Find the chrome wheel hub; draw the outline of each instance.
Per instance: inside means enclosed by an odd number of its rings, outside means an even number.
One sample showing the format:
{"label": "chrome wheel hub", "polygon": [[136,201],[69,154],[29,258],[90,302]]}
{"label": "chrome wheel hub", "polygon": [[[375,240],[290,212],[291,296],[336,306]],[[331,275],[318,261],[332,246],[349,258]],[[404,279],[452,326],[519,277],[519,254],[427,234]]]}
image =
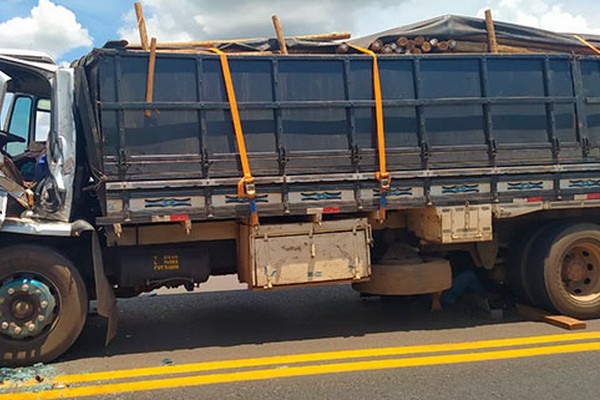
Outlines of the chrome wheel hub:
{"label": "chrome wheel hub", "polygon": [[4,281],[0,287],[0,335],[5,335],[15,339],[23,339],[37,336],[43,332],[45,328],[51,324],[55,318],[56,299],[48,285],[36,279],[30,278],[20,277]]}

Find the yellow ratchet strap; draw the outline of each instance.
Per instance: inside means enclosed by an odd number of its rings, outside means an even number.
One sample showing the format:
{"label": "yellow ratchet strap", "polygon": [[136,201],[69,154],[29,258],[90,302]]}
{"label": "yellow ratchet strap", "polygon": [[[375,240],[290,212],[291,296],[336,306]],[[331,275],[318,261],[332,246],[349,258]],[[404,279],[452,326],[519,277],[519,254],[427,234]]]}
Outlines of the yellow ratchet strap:
{"label": "yellow ratchet strap", "polygon": [[585,40],[585,39],[578,35],[573,35],[574,37],[594,51],[595,53],[600,55],[600,49],[599,49],[592,44]]}
{"label": "yellow ratchet strap", "polygon": [[376,118],[376,123],[378,147],[379,169],[375,176],[380,184],[380,198],[378,218],[381,223],[386,219],[386,197],[390,188],[391,176],[386,167],[386,153],[382,98],[380,78],[377,57],[375,53],[367,49],[349,44],[349,47],[371,56],[373,60],[373,82]]}
{"label": "yellow ratchet strap", "polygon": [[231,111],[232,120],[243,172],[243,176],[238,183],[237,189],[239,198],[246,198],[249,203],[251,211],[251,222],[253,226],[259,225],[259,221],[255,202],[256,190],[253,177],[250,169],[240,117],[230,70],[226,53],[216,48],[209,49],[220,56],[220,60],[223,76]]}

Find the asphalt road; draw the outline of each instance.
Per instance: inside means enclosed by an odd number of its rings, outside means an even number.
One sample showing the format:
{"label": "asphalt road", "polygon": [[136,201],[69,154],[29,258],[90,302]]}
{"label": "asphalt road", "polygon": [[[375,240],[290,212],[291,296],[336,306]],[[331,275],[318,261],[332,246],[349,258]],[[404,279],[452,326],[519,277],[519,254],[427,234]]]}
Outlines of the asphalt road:
{"label": "asphalt road", "polygon": [[[81,337],[72,349],[57,363],[21,371],[0,388],[0,400],[40,399],[68,397],[98,399],[353,399],[590,399],[600,397],[600,320],[589,321],[587,330],[570,332],[542,323],[525,321],[509,309],[502,320],[491,320],[465,304],[432,314],[427,298],[416,298],[399,301],[385,301],[378,298],[361,299],[348,285],[255,293],[240,290],[195,294],[163,294],[119,301],[121,315],[119,335],[106,349],[102,344],[105,325],[101,317],[91,316]],[[212,282],[208,289],[239,289],[230,279]],[[37,374],[44,380],[40,383],[23,378]]]}

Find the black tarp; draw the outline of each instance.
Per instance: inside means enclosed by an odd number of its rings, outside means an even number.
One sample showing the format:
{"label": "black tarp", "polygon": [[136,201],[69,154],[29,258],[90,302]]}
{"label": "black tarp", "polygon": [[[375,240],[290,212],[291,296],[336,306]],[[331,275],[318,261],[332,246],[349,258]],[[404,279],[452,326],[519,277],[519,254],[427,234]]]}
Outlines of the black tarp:
{"label": "black tarp", "polygon": [[[375,40],[379,39],[386,43],[393,41],[402,36],[409,38],[420,36],[442,40],[454,39],[459,41],[480,42],[487,42],[487,33],[484,19],[450,15],[446,15],[391,29],[346,41],[348,43],[361,47],[368,48]],[[505,22],[495,21],[494,25],[499,44],[516,43],[524,48],[541,46],[544,48],[555,47],[557,52],[583,52],[589,55],[590,49],[578,40],[570,33],[557,33],[549,31]],[[332,54],[338,52],[341,41],[326,41],[286,38],[286,44],[290,53],[305,53]],[[276,52],[280,49],[277,40],[273,38],[265,38],[248,41],[235,41],[219,43],[216,47],[227,52]],[[600,36],[580,34],[595,47],[600,47]],[[108,42],[107,47],[122,47],[126,42]],[[349,52],[357,52],[351,48]]]}
{"label": "black tarp", "polygon": [[[390,41],[402,36],[411,37],[421,36],[443,40],[449,39],[480,42],[487,40],[487,31],[484,19],[450,15],[446,15],[392,29],[348,41],[349,43],[366,48],[378,38],[385,42]],[[581,47],[586,47],[570,33],[557,33],[541,29],[503,22],[494,21],[496,36],[500,43],[509,41],[527,43],[535,47],[535,45]],[[600,36],[588,35],[580,35],[594,45],[600,48]]]}

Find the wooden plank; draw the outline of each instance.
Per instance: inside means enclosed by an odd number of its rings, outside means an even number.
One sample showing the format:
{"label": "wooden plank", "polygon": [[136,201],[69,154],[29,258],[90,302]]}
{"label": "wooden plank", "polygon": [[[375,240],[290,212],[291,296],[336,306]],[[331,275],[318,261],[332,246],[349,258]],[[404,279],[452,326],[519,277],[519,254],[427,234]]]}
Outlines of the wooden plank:
{"label": "wooden plank", "polygon": [[139,2],[135,2],[134,5],[135,10],[137,19],[137,23],[140,36],[141,44],[141,48],[146,51],[149,51],[150,48],[148,40],[148,36],[145,19],[144,17],[142,4]]}
{"label": "wooden plank", "polygon": [[578,320],[567,316],[552,315],[544,316],[544,322],[566,329],[571,330],[579,330],[587,328],[587,324],[583,321]]}
{"label": "wooden plank", "polygon": [[274,27],[279,47],[281,55],[282,54],[288,54],[287,46],[285,40],[282,27],[278,17],[277,15],[273,15],[272,20]]}
{"label": "wooden plank", "polygon": [[579,330],[587,328],[587,324],[584,322],[571,317],[559,315],[553,315],[546,311],[522,304],[517,304],[516,307],[518,313],[522,316],[530,320],[544,322],[569,330]]}

